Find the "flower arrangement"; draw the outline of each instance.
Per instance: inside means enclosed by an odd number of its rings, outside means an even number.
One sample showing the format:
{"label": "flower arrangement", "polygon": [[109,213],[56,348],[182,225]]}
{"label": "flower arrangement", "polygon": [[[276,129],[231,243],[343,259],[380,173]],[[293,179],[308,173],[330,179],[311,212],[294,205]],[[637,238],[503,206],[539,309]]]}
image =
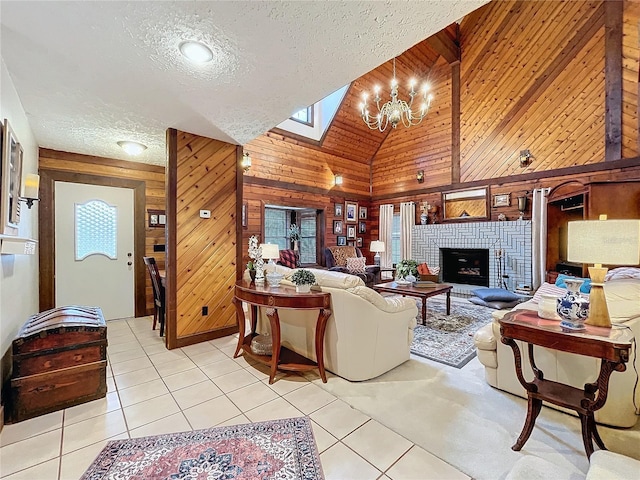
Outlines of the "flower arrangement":
{"label": "flower arrangement", "polygon": [[312,285],[317,281],[314,275],[311,271],[304,269],[298,269],[291,277],[290,281],[296,285]]}
{"label": "flower arrangement", "polygon": [[402,279],[409,275],[413,275],[414,277],[418,277],[418,265],[417,261],[413,260],[408,260],[404,259],[396,265],[396,277]]}
{"label": "flower arrangement", "polygon": [[296,223],[294,223],[290,225],[289,230],[289,237],[291,241],[299,241],[300,239],[300,230]]}
{"label": "flower arrangement", "polygon": [[[249,272],[256,271],[255,278],[262,281],[264,277],[264,272],[263,270],[264,262],[262,258],[262,250],[259,244],[257,235],[253,235],[249,238],[248,245],[248,255],[252,260],[248,262],[247,267]],[[252,277],[253,280],[253,274]]]}

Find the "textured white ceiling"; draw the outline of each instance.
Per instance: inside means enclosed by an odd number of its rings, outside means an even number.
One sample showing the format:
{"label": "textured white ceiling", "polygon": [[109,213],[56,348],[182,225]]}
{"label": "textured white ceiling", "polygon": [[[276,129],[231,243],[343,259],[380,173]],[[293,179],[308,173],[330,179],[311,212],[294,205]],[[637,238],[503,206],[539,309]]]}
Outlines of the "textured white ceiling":
{"label": "textured white ceiling", "polygon": [[[45,148],[165,165],[165,130],[170,127],[242,145],[267,131],[298,110],[313,103],[369,71],[484,4],[487,0],[389,1],[301,1],[287,2],[265,1],[0,1],[1,53],[22,102],[39,145]],[[197,67],[182,57],[177,48],[181,41],[193,38],[213,47],[215,60]],[[129,157],[115,144],[119,140],[136,140],[149,146],[140,157]]]}

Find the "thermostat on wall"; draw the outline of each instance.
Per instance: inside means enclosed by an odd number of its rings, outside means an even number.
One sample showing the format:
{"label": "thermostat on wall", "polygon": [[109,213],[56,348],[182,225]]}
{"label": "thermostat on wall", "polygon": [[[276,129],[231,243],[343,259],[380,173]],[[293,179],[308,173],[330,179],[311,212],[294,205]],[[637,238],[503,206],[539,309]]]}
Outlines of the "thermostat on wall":
{"label": "thermostat on wall", "polygon": [[211,211],[209,210],[200,210],[200,218],[211,218]]}

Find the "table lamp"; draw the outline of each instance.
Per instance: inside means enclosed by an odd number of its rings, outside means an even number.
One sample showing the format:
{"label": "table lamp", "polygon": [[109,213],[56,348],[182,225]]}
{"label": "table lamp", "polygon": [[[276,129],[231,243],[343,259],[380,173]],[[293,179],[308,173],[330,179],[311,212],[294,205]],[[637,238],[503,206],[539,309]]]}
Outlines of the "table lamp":
{"label": "table lamp", "polygon": [[380,266],[380,252],[384,252],[385,250],[385,245],[383,241],[376,240],[378,241],[372,241],[370,247],[370,251],[375,252],[374,260],[374,264],[378,266]]}
{"label": "table lamp", "polygon": [[274,259],[279,259],[279,248],[277,244],[272,244],[269,243],[265,244],[259,244],[262,252],[262,258],[266,260],[267,259],[269,260],[268,265],[272,267],[276,266]]}
{"label": "table lamp", "polygon": [[589,315],[585,323],[589,325],[611,328],[611,324],[604,291],[604,279],[608,269],[601,264],[621,266],[626,265],[636,265],[640,263],[640,220],[607,220],[605,215],[601,215],[599,220],[575,221],[568,223],[567,260],[572,262],[591,263],[595,265],[589,268],[589,275],[592,281],[589,299]]}

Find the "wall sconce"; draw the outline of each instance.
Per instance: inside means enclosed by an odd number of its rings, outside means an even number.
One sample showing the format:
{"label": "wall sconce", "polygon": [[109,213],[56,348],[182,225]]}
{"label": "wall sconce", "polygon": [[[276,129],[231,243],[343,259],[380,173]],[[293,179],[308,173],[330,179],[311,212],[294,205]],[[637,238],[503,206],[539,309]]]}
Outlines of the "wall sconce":
{"label": "wall sconce", "polygon": [[419,170],[416,175],[416,180],[417,178],[418,183],[423,183],[424,181],[424,170]]}
{"label": "wall sconce", "polygon": [[39,175],[35,174],[27,174],[24,184],[23,191],[23,196],[18,198],[19,200],[25,202],[28,208],[31,209],[35,201],[39,201]]}
{"label": "wall sconce", "polygon": [[335,186],[339,186],[343,184],[343,176],[340,174],[335,174],[334,178],[334,182]]}
{"label": "wall sconce", "polygon": [[527,204],[527,198],[525,193],[525,196],[517,197],[517,202],[518,208],[520,215],[519,219],[522,220],[524,219],[524,214],[526,210]]}
{"label": "wall sconce", "polygon": [[247,173],[251,167],[252,163],[252,161],[249,153],[244,151],[243,156],[241,162],[241,166],[245,174],[246,173]]}
{"label": "wall sconce", "polygon": [[521,150],[519,156],[519,161],[520,167],[524,168],[524,167],[528,166],[531,162],[532,154],[531,156],[530,150],[526,149],[527,150]]}

